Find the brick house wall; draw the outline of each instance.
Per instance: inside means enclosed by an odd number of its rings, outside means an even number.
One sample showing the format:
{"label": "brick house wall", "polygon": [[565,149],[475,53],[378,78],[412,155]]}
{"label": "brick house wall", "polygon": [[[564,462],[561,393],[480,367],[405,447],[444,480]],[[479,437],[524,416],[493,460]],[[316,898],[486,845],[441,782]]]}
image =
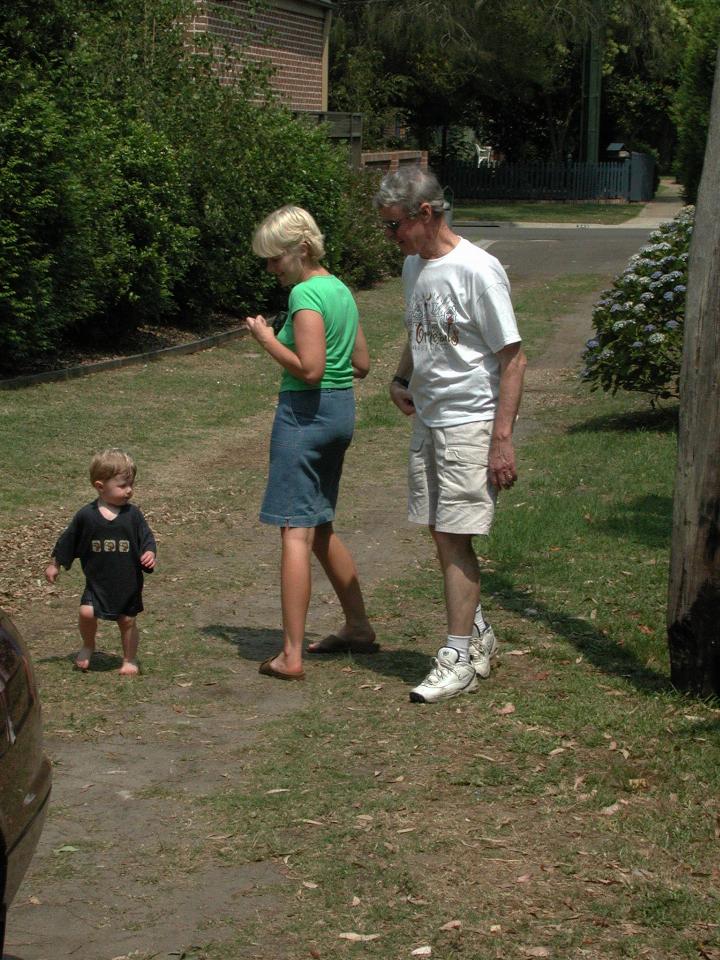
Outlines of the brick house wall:
{"label": "brick house wall", "polygon": [[[257,62],[270,62],[275,70],[271,83],[290,109],[301,111],[326,111],[328,99],[328,45],[332,3],[328,0],[271,0],[252,12],[252,4],[246,0],[222,0],[210,4],[197,0],[198,12],[191,33],[208,32],[229,45],[237,45],[242,52],[241,59]],[[231,14],[227,19],[223,17],[223,7]]]}

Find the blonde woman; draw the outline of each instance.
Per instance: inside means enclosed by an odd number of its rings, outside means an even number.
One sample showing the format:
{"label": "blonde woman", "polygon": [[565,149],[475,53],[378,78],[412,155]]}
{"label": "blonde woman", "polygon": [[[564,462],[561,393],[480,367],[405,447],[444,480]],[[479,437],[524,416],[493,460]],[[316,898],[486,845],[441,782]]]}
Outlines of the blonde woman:
{"label": "blonde woman", "polygon": [[311,590],[311,554],[318,558],[343,606],[344,622],[336,633],[308,646],[309,653],[328,653],[346,650],[365,653],[377,651],[374,632],[368,620],[353,557],[332,528],[344,456],[352,438],[355,413],[353,378],[367,376],[370,358],[354,300],[348,288],[321,265],[325,240],[312,216],[302,208],[287,205],[266,217],[253,236],[253,252],[267,259],[267,271],[276,275],[281,285],[290,289],[286,322],[277,334],[263,316],[247,317],[245,322],[253,337],[282,368],[279,400],[271,435],[269,476],[259,520],[281,528],[281,597],[283,628],[283,650],[260,665],[260,674],[284,680],[303,680],[303,643]]}

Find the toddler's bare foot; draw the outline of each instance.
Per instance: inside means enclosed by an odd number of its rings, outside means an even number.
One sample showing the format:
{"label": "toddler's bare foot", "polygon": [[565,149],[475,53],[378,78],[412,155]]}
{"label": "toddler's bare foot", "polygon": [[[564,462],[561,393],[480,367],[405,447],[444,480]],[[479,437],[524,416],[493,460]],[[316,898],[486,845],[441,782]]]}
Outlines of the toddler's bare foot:
{"label": "toddler's bare foot", "polygon": [[138,675],[140,671],[137,662],[133,660],[123,660],[123,664],[119,670],[119,674],[123,676],[134,676]]}
{"label": "toddler's bare foot", "polygon": [[76,668],[84,672],[88,670],[90,665],[90,661],[94,650],[88,647],[82,647],[77,654],[75,660],[75,664]]}

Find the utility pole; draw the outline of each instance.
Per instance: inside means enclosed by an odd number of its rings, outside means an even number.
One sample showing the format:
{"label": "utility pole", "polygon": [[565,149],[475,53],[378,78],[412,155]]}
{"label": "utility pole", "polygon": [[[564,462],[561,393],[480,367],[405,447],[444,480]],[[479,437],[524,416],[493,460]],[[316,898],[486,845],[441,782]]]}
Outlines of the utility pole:
{"label": "utility pole", "polygon": [[720,695],[720,396],[717,373],[720,368],[720,277],[717,267],[720,250],[720,53],[716,68],[707,142],[690,251],[682,368],[680,382],[680,425],[675,489],[667,621],[672,683],[680,689],[701,697]]}
{"label": "utility pole", "polygon": [[602,29],[601,0],[594,0],[588,32],[583,55],[582,116],[582,158],[588,163],[597,163],[599,158],[599,144],[602,66]]}

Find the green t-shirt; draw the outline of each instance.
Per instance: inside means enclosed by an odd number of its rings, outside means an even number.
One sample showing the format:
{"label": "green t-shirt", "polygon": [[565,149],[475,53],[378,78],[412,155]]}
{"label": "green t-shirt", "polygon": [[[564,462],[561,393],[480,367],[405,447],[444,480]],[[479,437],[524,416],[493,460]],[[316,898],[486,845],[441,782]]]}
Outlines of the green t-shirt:
{"label": "green t-shirt", "polygon": [[303,309],[315,311],[323,317],[326,340],[326,361],[324,374],[319,384],[307,384],[284,369],[280,387],[280,392],[326,388],[348,388],[352,386],[353,380],[351,357],[354,347],[359,321],[357,306],[348,287],[336,277],[331,275],[320,275],[299,283],[291,290],[288,303],[288,318],[278,335],[278,341],[296,353],[293,326],[294,314]]}

